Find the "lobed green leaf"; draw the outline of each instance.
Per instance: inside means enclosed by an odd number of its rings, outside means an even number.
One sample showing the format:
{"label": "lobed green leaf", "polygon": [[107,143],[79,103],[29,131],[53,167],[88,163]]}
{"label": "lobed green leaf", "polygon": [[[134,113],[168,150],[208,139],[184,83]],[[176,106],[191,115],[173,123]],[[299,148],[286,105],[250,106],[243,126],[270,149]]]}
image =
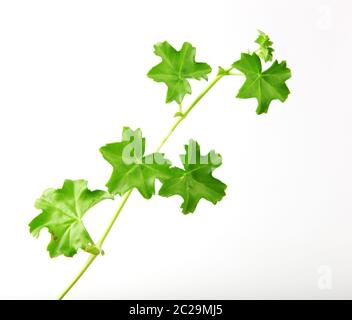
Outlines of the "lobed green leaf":
{"label": "lobed green leaf", "polygon": [[272,47],[273,42],[270,39],[268,35],[263,32],[259,30],[258,29],[259,34],[256,40],[254,41],[258,44],[259,44],[258,54],[260,58],[262,58],[265,62],[272,61],[274,49]]}
{"label": "lobed green leaf", "polygon": [[171,164],[161,153],[154,153],[144,156],[145,148],[145,138],[143,138],[140,129],[134,131],[126,127],[123,130],[122,141],[105,145],[100,150],[103,156],[113,167],[113,171],[107,185],[109,193],[122,195],[134,188],[138,189],[142,196],[147,199],[151,198],[155,191],[155,179],[161,180],[169,176],[170,172],[169,168]]}
{"label": "lobed green leaf", "polygon": [[171,174],[169,178],[162,180],[162,186],[159,192],[160,196],[168,197],[178,195],[182,197],[184,201],[181,206],[183,214],[185,214],[194,212],[200,200],[203,198],[215,204],[222,199],[225,195],[226,184],[217,179],[212,176],[212,172],[221,165],[222,161],[221,156],[213,151],[209,152],[206,156],[202,156],[200,152],[200,146],[196,141],[190,140],[189,144],[185,146],[186,154],[181,156],[184,168],[182,169],[175,167],[171,168]]}
{"label": "lobed green leaf", "polygon": [[260,59],[256,53],[249,54],[245,53],[241,53],[241,59],[235,62],[232,66],[245,74],[246,80],[240,89],[237,95],[238,98],[246,99],[251,98],[256,98],[258,102],[257,111],[256,109],[257,114],[267,113],[270,105],[271,101],[277,99],[283,102],[286,100],[290,92],[285,82],[291,77],[291,72],[289,68],[287,68],[285,60],[280,63],[276,60],[272,64],[267,70],[262,71],[262,65]]}
{"label": "lobed green leaf", "polygon": [[51,240],[47,248],[51,257],[56,257],[60,255],[71,257],[76,254],[78,249],[82,249],[90,253],[99,254],[99,249],[95,246],[91,237],[84,226],[82,219],[86,212],[92,207],[103,200],[108,199],[113,199],[113,196],[106,192],[100,190],[90,191],[87,187],[87,181],[83,180],[65,180],[62,189],[48,189],[43,194],[35,203],[36,208],[43,211],[31,221],[29,225],[31,234],[37,238],[43,228],[47,228],[51,235]]}
{"label": "lobed green leaf", "polygon": [[162,62],[157,65],[150,70],[147,75],[156,82],[164,82],[167,86],[167,91],[166,104],[175,101],[179,104],[181,104],[186,94],[192,94],[191,85],[187,79],[194,79],[199,80],[203,79],[207,80],[207,74],[211,73],[211,68],[208,64],[196,62],[195,59],[196,50],[190,43],[186,42],[183,45],[180,51],[175,50],[167,41],[161,43],[157,43],[154,47],[156,55],[162,58]]}

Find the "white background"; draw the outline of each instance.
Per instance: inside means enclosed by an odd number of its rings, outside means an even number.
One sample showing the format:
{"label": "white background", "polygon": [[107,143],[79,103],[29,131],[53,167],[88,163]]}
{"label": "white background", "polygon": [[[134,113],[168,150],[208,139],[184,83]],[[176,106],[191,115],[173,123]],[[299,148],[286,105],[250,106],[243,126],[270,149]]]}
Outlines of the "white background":
{"label": "white background", "polygon": [[[155,83],[146,77],[146,72],[160,60],[153,53],[152,44],[166,39],[178,49],[187,40],[197,47],[197,61],[207,61],[215,71],[218,65],[227,66],[239,58],[240,52],[255,49],[256,28],[262,29],[273,38],[276,58],[286,60],[294,75],[288,84],[292,93],[286,103],[273,102],[267,115],[255,115],[256,101],[234,99],[242,79],[224,78],[195,109],[168,142],[163,150],[175,163],[189,138],[198,139],[204,152],[214,148],[223,155],[224,163],[214,174],[228,184],[227,196],[216,206],[202,200],[195,214],[184,216],[180,211],[181,198],[155,198],[148,202],[134,192],[104,246],[106,255],[98,259],[68,296],[72,299],[101,298],[113,299],[196,298],[352,298],[352,206],[351,187],[352,177],[351,32],[351,5],[349,1],[191,1],[187,0],[169,1],[0,1],[0,125],[1,158],[0,175],[0,241],[1,245],[0,276],[0,298],[54,299],[76,273],[87,258],[83,252],[71,259],[62,257],[50,259],[45,249],[50,237],[46,230],[37,241],[28,233],[28,223],[38,212],[32,205],[47,187],[60,187],[65,178],[88,180],[90,189],[103,188],[112,170],[97,151],[101,145],[118,140],[123,126],[140,127],[147,138],[148,150],[152,151],[173,122],[174,104],[164,105],[166,91],[164,85]],[[96,240],[100,236],[118,204],[118,200],[101,203],[86,215],[88,228]],[[193,81],[194,94],[200,92],[206,83]]]}

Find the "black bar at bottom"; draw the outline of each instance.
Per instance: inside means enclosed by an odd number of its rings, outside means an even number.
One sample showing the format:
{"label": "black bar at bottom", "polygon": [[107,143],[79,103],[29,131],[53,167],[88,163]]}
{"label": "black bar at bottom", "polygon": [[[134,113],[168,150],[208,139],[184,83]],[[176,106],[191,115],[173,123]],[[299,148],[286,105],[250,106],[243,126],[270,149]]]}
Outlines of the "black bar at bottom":
{"label": "black bar at bottom", "polygon": [[41,316],[46,318],[51,315],[58,317],[77,316],[81,318],[85,316],[91,316],[96,312],[100,313],[102,316],[108,314],[110,319],[226,319],[245,319],[252,316],[270,316],[271,318],[286,319],[287,316],[300,318],[309,315],[316,316],[321,314],[335,318],[339,313],[344,314],[349,314],[352,304],[350,300],[335,300],[331,301],[325,300],[254,300],[256,301],[248,300],[94,300],[64,301],[52,301],[24,300],[20,301],[10,300],[0,301],[1,309],[3,313],[8,311],[12,317],[24,312],[34,314],[36,318]]}

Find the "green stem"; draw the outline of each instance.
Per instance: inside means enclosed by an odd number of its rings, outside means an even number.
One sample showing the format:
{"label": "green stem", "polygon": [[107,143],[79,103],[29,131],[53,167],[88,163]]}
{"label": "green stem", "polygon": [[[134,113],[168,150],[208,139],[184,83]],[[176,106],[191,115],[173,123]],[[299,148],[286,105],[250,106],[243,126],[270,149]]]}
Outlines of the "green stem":
{"label": "green stem", "polygon": [[104,233],[100,239],[97,243],[98,248],[101,248],[106,238],[113,226],[115,222],[123,208],[130,196],[133,190],[132,189],[126,193],[123,197],[121,202],[118,208],[110,222],[107,228]]}
{"label": "green stem", "polygon": [[[182,116],[178,118],[171,128],[167,134],[162,140],[155,152],[159,152],[160,150],[178,126],[187,116],[198,103],[209,91],[225,74],[218,74],[208,85],[196,98],[189,106],[185,111]],[[116,220],[123,208],[131,194],[133,190],[129,190],[124,196],[117,210],[111,220],[107,228],[102,236],[96,245],[100,250],[105,240],[112,228]],[[91,254],[86,262],[82,268],[73,280],[61,294],[58,298],[58,300],[62,300],[66,295],[83,275],[89,267],[97,257],[97,255]],[[232,68],[225,70],[229,72],[233,69]]]}
{"label": "green stem", "polygon": [[[99,249],[101,248],[104,242],[112,227],[123,208],[125,204],[130,196],[133,190],[129,190],[124,196],[118,208],[104,233],[96,245]],[[65,296],[78,281],[93,262],[97,257],[99,255],[91,254],[90,254],[86,262],[80,271],[73,280],[60,295],[59,294],[58,300],[62,300]]]}
{"label": "green stem", "polygon": [[77,282],[82,276],[89,267],[93,262],[96,259],[97,255],[91,254],[90,254],[88,259],[80,271],[76,276],[74,279],[66,288],[58,297],[57,299],[60,300],[62,300],[71,289]]}
{"label": "green stem", "polygon": [[159,152],[160,150],[178,126],[187,116],[197,104],[209,91],[224,75],[225,74],[220,74],[222,75],[217,75],[208,85],[196,98],[185,111],[183,114],[183,116],[178,118],[171,128],[167,134],[162,140],[155,152]]}
{"label": "green stem", "polygon": [[241,73],[229,72],[228,74],[232,76],[243,76],[243,73]]}
{"label": "green stem", "polygon": [[178,111],[181,115],[182,113],[182,103],[179,103],[179,109]]}

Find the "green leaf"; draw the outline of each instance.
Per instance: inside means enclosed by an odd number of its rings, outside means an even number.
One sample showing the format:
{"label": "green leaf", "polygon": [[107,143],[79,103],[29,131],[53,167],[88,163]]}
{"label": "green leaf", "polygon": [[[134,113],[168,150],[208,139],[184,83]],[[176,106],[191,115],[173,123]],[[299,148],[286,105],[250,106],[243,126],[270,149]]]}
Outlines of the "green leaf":
{"label": "green leaf", "polygon": [[213,170],[220,166],[222,162],[221,156],[213,151],[209,152],[206,156],[202,156],[200,152],[200,146],[196,141],[190,140],[189,145],[185,145],[186,154],[181,156],[184,168],[184,170],[176,167],[171,168],[172,177],[162,180],[162,186],[159,191],[159,195],[166,197],[177,195],[181,196],[184,200],[181,206],[183,214],[194,212],[199,201],[203,198],[215,204],[222,199],[225,195],[226,184],[215,178],[212,175]]}
{"label": "green leaf", "polygon": [[35,203],[36,208],[42,210],[41,214],[32,220],[29,225],[31,234],[37,238],[43,228],[47,228],[51,235],[51,240],[47,248],[51,257],[56,257],[62,254],[68,257],[72,257],[77,251],[80,248],[88,252],[95,254],[99,254],[99,249],[95,246],[93,241],[83,224],[82,218],[88,210],[96,204],[105,199],[113,199],[112,195],[100,190],[91,191],[87,189],[87,181],[83,180],[65,180],[62,189],[48,189],[43,194]]}
{"label": "green leaf", "polygon": [[259,34],[257,39],[254,41],[258,44],[259,44],[258,54],[265,62],[272,61],[274,49],[271,47],[273,43],[270,39],[268,35],[263,32],[259,30],[258,29]]}
{"label": "green leaf", "polygon": [[155,179],[164,179],[169,176],[171,163],[164,158],[163,154],[159,153],[155,153],[145,156],[145,140],[142,136],[140,128],[135,131],[125,127],[123,130],[122,141],[105,145],[100,150],[103,156],[113,167],[113,171],[107,186],[110,193],[122,195],[132,189],[136,187],[143,197],[147,199],[151,198],[155,191]]}
{"label": "green leaf", "polygon": [[167,91],[166,104],[175,101],[179,104],[181,104],[186,94],[191,94],[191,87],[189,81],[186,79],[194,79],[199,80],[203,79],[207,80],[207,74],[211,72],[211,68],[208,64],[195,62],[196,49],[191,44],[187,42],[184,43],[180,51],[176,51],[167,41],[161,43],[157,43],[154,47],[156,55],[162,58],[162,62],[157,65],[150,70],[147,75],[156,82],[164,82],[167,86],[168,90]]}
{"label": "green leaf", "polygon": [[245,82],[238,92],[237,97],[245,99],[250,98],[256,98],[258,102],[257,111],[256,109],[257,114],[266,113],[272,100],[279,99],[282,103],[286,100],[290,91],[286,85],[285,81],[291,77],[291,72],[289,68],[287,68],[285,60],[279,63],[276,59],[268,69],[263,72],[260,59],[257,54],[253,53],[254,54],[241,53],[241,59],[234,63],[233,67],[245,74],[246,80]]}

